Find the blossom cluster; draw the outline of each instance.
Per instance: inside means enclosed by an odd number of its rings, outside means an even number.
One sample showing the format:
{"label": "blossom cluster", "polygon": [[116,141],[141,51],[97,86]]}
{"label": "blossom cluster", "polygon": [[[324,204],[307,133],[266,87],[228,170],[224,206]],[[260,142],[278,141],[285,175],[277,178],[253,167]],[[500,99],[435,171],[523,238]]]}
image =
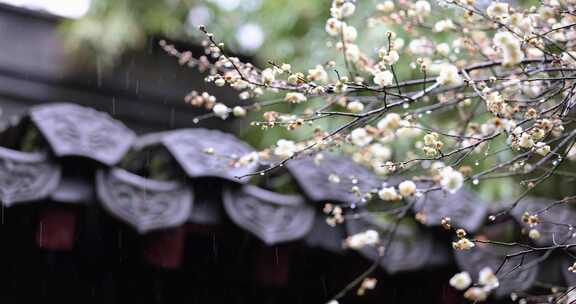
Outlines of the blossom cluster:
{"label": "blossom cluster", "polygon": [[472,283],[472,278],[468,272],[463,272],[456,274],[451,278],[449,282],[451,286],[459,290],[465,290],[464,297],[472,301],[485,301],[488,297],[491,291],[495,289],[499,286],[499,281],[497,277],[494,273],[490,267],[484,267],[479,271],[478,276],[478,284],[471,287],[469,287]]}
{"label": "blossom cluster", "polygon": [[[523,193],[511,208],[515,208],[525,195],[544,181],[569,170],[560,170],[576,159],[576,130],[573,123],[576,98],[576,0],[542,0],[539,6],[521,7],[500,1],[450,0],[434,1],[381,1],[361,14],[370,4],[351,0],[333,0],[327,8],[329,16],[323,25],[329,57],[306,68],[293,64],[271,62],[262,69],[230,55],[205,27],[200,28],[206,35],[204,54],[197,58],[163,43],[163,47],[181,63],[207,72],[206,81],[218,86],[228,86],[238,92],[238,101],[224,104],[208,94],[192,92],[185,100],[193,106],[211,111],[206,117],[251,117],[251,125],[262,129],[283,128],[293,134],[274,139],[275,144],[262,149],[260,153],[276,160],[258,174],[263,174],[297,157],[306,156],[320,161],[325,150],[336,150],[350,155],[353,160],[375,172],[383,181],[382,186],[368,194],[360,193],[355,184],[348,191],[373,200],[369,204],[392,204],[403,207],[434,191],[442,191],[448,201],[464,188],[481,191],[493,179],[507,179],[515,184],[508,194]],[[472,300],[483,301],[498,284],[494,273],[485,269],[480,272],[479,286],[467,287],[472,283],[468,274],[459,274],[450,284],[469,289],[463,295]],[[377,231],[369,230],[346,239],[345,247],[355,249],[377,245],[380,240]],[[452,243],[454,250],[474,250],[475,241],[467,238],[465,230],[457,229],[457,240]],[[529,227],[528,236],[532,241],[540,238],[537,215],[529,214],[523,217]],[[336,226],[344,221],[342,208],[331,206],[326,211],[329,225]],[[453,227],[450,217],[444,216],[441,225],[448,231]],[[330,175],[329,182],[340,183],[339,175]],[[492,222],[511,210],[487,218]],[[418,216],[405,211],[400,214]]]}

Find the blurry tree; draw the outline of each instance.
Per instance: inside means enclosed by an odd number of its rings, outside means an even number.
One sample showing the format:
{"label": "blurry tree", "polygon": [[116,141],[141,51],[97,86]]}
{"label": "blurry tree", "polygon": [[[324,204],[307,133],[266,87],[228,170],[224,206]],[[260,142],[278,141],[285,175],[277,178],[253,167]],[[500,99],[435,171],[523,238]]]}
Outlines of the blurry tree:
{"label": "blurry tree", "polygon": [[97,56],[103,63],[112,64],[127,50],[144,47],[148,36],[159,36],[174,40],[200,42],[201,35],[197,30],[198,24],[206,24],[211,26],[227,44],[233,52],[256,56],[256,60],[263,62],[269,59],[280,60],[299,59],[304,67],[308,62],[317,61],[317,56],[308,56],[324,44],[322,25],[328,14],[325,9],[326,1],[290,0],[209,0],[205,1],[191,0],[93,0],[89,12],[81,19],[64,21],[62,28],[68,47],[72,50],[91,57]]}

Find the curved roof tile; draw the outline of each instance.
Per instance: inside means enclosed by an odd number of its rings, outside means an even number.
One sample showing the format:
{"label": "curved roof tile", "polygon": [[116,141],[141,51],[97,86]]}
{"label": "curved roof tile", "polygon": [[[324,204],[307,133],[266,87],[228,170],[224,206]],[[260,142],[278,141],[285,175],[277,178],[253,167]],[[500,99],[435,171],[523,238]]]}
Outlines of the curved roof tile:
{"label": "curved roof tile", "polygon": [[313,225],[315,216],[315,209],[306,204],[304,199],[298,195],[286,195],[273,192],[251,185],[247,185],[236,189],[228,186],[224,191],[224,207],[229,217],[239,226],[251,232],[268,245],[301,239],[309,232]]}
{"label": "curved roof tile", "polygon": [[131,146],[135,136],[134,132],[106,113],[74,104],[63,103],[34,106],[30,111],[30,117],[46,139],[55,155],[59,157],[70,156],[78,156],[90,158],[109,166],[118,163]]}
{"label": "curved roof tile", "polygon": [[449,217],[456,228],[463,228],[469,232],[475,232],[484,224],[488,210],[488,206],[473,193],[463,189],[454,194],[450,194],[440,191],[435,191],[417,198],[412,208],[414,212],[421,212],[425,217],[423,224],[430,226],[440,226],[443,217]]}
{"label": "curved roof tile", "polygon": [[[369,192],[381,186],[381,182],[377,176],[368,169],[356,163],[348,157],[328,155],[324,155],[323,160],[317,161],[311,157],[306,157],[289,161],[286,166],[308,198],[314,201],[326,201],[342,203],[349,205],[359,205],[363,203],[363,197],[352,192],[352,187],[357,186],[362,194]],[[332,176],[337,178],[330,178]]]}
{"label": "curved roof tile", "polygon": [[[162,137],[162,141],[167,148],[184,169],[188,176],[193,178],[200,177],[216,177],[221,178],[235,182],[247,183],[249,179],[238,179],[237,177],[256,172],[258,165],[258,160],[254,149],[231,134],[215,130],[201,129],[184,129],[171,132]],[[254,157],[245,163],[239,162],[238,160],[251,154]]]}
{"label": "curved roof tile", "polygon": [[43,199],[47,197],[58,187],[61,177],[61,171],[59,166],[49,160],[45,154],[39,153],[30,153],[18,151],[0,147],[0,199],[5,206],[9,206],[16,203],[33,201]]}
{"label": "curved roof tile", "polygon": [[145,233],[149,231],[177,226],[186,222],[192,209],[193,197],[189,187],[184,186],[176,182],[171,182],[152,180],[136,175],[122,169],[115,168],[109,171],[100,170],[97,174],[97,193],[104,207],[113,215],[130,224],[141,233]]}

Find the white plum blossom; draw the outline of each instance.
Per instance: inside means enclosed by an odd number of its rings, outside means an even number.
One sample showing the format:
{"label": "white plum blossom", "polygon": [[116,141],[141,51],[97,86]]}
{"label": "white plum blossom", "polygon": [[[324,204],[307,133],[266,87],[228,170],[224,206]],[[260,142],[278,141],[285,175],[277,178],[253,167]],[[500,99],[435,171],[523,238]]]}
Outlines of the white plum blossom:
{"label": "white plum blossom", "polygon": [[389,148],[379,143],[374,143],[376,144],[371,145],[369,149],[369,150],[373,157],[378,159],[381,160],[388,160],[391,158],[392,154],[392,150]]}
{"label": "white plum blossom", "polygon": [[400,115],[396,113],[388,113],[386,116],[377,123],[377,128],[381,130],[391,129],[395,129],[399,127],[401,123],[402,119]]}
{"label": "white plum blossom", "polygon": [[467,289],[464,295],[465,298],[472,301],[484,301],[486,300],[488,296],[488,292],[483,288],[479,287],[472,287],[468,289]]}
{"label": "white plum blossom", "polygon": [[273,82],[275,80],[276,72],[275,70],[271,68],[267,68],[262,71],[262,80],[264,84],[269,84]]}
{"label": "white plum blossom", "polygon": [[478,279],[478,283],[484,286],[484,288],[488,291],[490,291],[494,289],[499,287],[499,280],[490,267],[485,267],[480,270]]}
{"label": "white plum blossom", "polygon": [[360,51],[359,47],[355,44],[346,44],[346,48],[345,55],[346,53],[346,58],[351,61],[354,62],[358,61],[360,58]]}
{"label": "white plum blossom", "polygon": [[436,52],[441,55],[444,56],[448,56],[450,52],[450,46],[446,43],[442,43],[436,46]]}
{"label": "white plum blossom", "polygon": [[486,11],[487,15],[491,18],[496,18],[500,19],[508,17],[509,11],[509,4],[504,2],[497,2],[493,1],[487,9]]}
{"label": "white plum blossom", "polygon": [[328,81],[328,75],[323,66],[321,65],[317,65],[314,69],[310,69],[308,70],[308,74],[307,76],[308,80],[317,82],[322,83],[324,83]]}
{"label": "white plum blossom", "polygon": [[393,201],[401,199],[401,197],[397,192],[394,187],[385,187],[378,191],[378,194],[379,198],[385,201]]}
{"label": "white plum blossom", "polygon": [[306,96],[304,94],[296,92],[291,92],[287,93],[284,99],[286,101],[290,103],[297,104],[301,102],[303,102],[307,100]]}
{"label": "white plum blossom", "polygon": [[523,148],[532,148],[534,145],[535,144],[533,139],[531,135],[529,133],[525,132],[520,136],[520,138],[518,141],[518,145]]}
{"label": "white plum blossom", "polygon": [[346,2],[339,6],[337,5],[332,6],[330,10],[331,16],[338,19],[342,19],[350,16],[354,14],[355,10],[355,5],[350,2]]}
{"label": "white plum blossom", "polygon": [[419,55],[429,55],[433,53],[434,49],[431,44],[429,40],[423,37],[419,38],[413,39],[409,42],[408,48],[412,54]]}
{"label": "white plum blossom", "polygon": [[214,105],[213,110],[214,115],[221,118],[222,119],[226,119],[229,115],[230,111],[231,111],[229,107],[222,103],[218,103]]}
{"label": "white plum blossom", "polygon": [[345,41],[348,42],[352,42],[356,40],[358,34],[356,28],[352,26],[348,25],[344,25],[343,28],[343,36]]}
{"label": "white plum blossom", "polygon": [[424,0],[418,0],[414,5],[414,9],[417,15],[417,16],[424,17],[428,16],[430,14],[431,10],[431,6],[429,2]]}
{"label": "white plum blossom", "polygon": [[342,22],[339,20],[335,18],[331,18],[326,21],[325,30],[329,35],[333,36],[337,36],[339,35],[342,28]]}
{"label": "white plum blossom", "polygon": [[396,131],[396,136],[399,137],[406,137],[408,138],[417,136],[421,134],[422,130],[415,124],[413,124],[406,120],[401,120],[398,128]]}
{"label": "white plum blossom", "polygon": [[464,271],[456,274],[449,280],[449,284],[453,287],[459,290],[463,290],[469,287],[472,282],[471,275],[470,277],[469,273]]}
{"label": "white plum blossom", "polygon": [[388,86],[392,85],[394,80],[394,76],[392,72],[391,72],[387,70],[383,71],[379,71],[374,74],[374,80],[373,78],[374,83],[382,87]]}
{"label": "white plum blossom", "polygon": [[517,64],[523,60],[525,56],[521,48],[520,40],[516,38],[513,34],[507,31],[506,31],[496,33],[493,40],[493,42],[498,48],[502,50],[503,55],[503,59],[502,64],[505,66],[512,66]]}
{"label": "white plum blossom", "polygon": [[452,194],[457,192],[462,186],[464,181],[464,177],[462,173],[456,170],[451,167],[444,167],[440,172],[441,180],[440,182],[442,189]]}
{"label": "white plum blossom", "polygon": [[373,136],[368,133],[365,128],[358,128],[354,130],[350,133],[350,137],[353,144],[359,147],[363,147],[367,145],[373,140]]}
{"label": "white plum blossom", "polygon": [[293,156],[298,150],[298,148],[294,141],[282,139],[281,139],[277,141],[276,147],[274,150],[274,154],[279,157],[284,158],[289,158]]}
{"label": "white plum blossom", "polygon": [[539,142],[535,145],[536,149],[536,153],[537,153],[542,156],[545,156],[549,154],[551,150],[550,146],[546,144],[543,142]]}
{"label": "white plum blossom", "polygon": [[474,242],[473,242],[466,238],[461,238],[457,241],[452,243],[453,248],[459,250],[469,250],[475,246]]}
{"label": "white plum blossom", "polygon": [[539,230],[532,228],[534,229],[530,229],[528,234],[529,238],[536,240],[540,238],[541,236],[541,232],[540,234]]}
{"label": "white plum blossom", "polygon": [[434,31],[437,32],[444,32],[456,28],[452,20],[450,19],[445,19],[437,22],[434,26]]}
{"label": "white plum blossom", "polygon": [[381,3],[379,3],[376,7],[376,9],[384,13],[389,13],[395,10],[395,5],[393,1],[388,0]]}
{"label": "white plum blossom", "polygon": [[341,11],[341,16],[344,18],[351,16],[354,14],[356,8],[354,4],[350,2],[346,2],[340,7]]}
{"label": "white plum blossom", "polygon": [[409,197],[415,194],[416,192],[416,186],[414,182],[409,180],[407,180],[402,182],[401,182],[398,187],[400,195],[403,197]]}
{"label": "white plum blossom", "polygon": [[396,50],[392,50],[389,52],[386,50],[383,51],[382,48],[381,51],[379,53],[380,56],[384,62],[388,65],[392,65],[396,63],[399,59],[399,55],[397,51]]}
{"label": "white plum blossom", "polygon": [[357,101],[353,101],[348,103],[346,108],[351,112],[354,113],[359,113],[363,111],[364,109],[364,104],[361,102]]}
{"label": "white plum blossom", "polygon": [[237,117],[242,117],[246,116],[247,110],[240,106],[235,106],[232,111],[234,116]]}
{"label": "white plum blossom", "polygon": [[437,78],[437,82],[442,85],[449,86],[460,85],[463,81],[460,75],[459,74],[458,69],[456,66],[449,64],[445,64],[441,67],[439,76]]}
{"label": "white plum blossom", "polygon": [[358,250],[366,246],[376,246],[379,242],[379,235],[377,231],[373,230],[367,230],[357,234],[352,235],[348,237],[344,240],[344,245],[345,247]]}

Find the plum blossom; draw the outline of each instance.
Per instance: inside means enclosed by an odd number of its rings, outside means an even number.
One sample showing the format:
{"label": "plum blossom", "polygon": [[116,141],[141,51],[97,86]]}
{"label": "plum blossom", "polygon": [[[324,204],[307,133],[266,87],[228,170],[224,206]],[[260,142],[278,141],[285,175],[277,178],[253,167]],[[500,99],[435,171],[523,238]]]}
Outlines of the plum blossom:
{"label": "plum blossom", "polygon": [[429,2],[424,0],[418,0],[414,5],[414,9],[417,15],[417,16],[424,17],[428,16],[430,14],[431,10],[431,6]]}
{"label": "plum blossom", "polygon": [[222,119],[226,119],[229,115],[230,111],[231,111],[229,107],[222,103],[218,103],[214,105],[213,110],[214,115],[221,118]]}
{"label": "plum blossom", "polygon": [[276,71],[275,70],[271,68],[267,68],[262,71],[262,80],[264,84],[268,84],[272,83],[275,79],[276,75]]}
{"label": "plum blossom", "polygon": [[298,150],[298,149],[294,141],[282,139],[278,140],[278,141],[274,150],[274,154],[282,158],[289,158],[293,156]]}
{"label": "plum blossom", "polygon": [[499,280],[490,267],[485,267],[480,270],[479,274],[478,283],[482,285],[489,291],[493,290],[499,286]]}
{"label": "plum blossom", "polygon": [[496,46],[502,50],[503,55],[503,59],[502,64],[505,66],[512,66],[517,64],[523,60],[525,56],[521,48],[520,41],[511,33],[507,31],[502,32],[498,32],[494,37],[493,41]]}
{"label": "plum blossom", "polygon": [[493,1],[487,9],[486,12],[489,17],[493,18],[502,19],[508,17],[509,11],[509,4],[504,2],[499,2]]}
{"label": "plum blossom", "polygon": [[308,80],[317,82],[322,83],[324,83],[328,81],[328,75],[323,66],[322,65],[318,65],[313,69],[309,69],[308,72],[308,77],[307,75]]}
{"label": "plum blossom", "polygon": [[416,192],[416,187],[415,183],[409,180],[408,180],[400,183],[398,187],[400,195],[404,197],[409,197],[415,194]]}
{"label": "plum blossom", "polygon": [[451,167],[444,167],[440,172],[441,179],[440,183],[442,187],[442,189],[450,193],[455,193],[462,187],[464,180],[463,174],[456,170]]}
{"label": "plum blossom", "polygon": [[363,111],[364,109],[364,104],[358,101],[353,101],[347,104],[347,108],[350,112],[355,113],[359,113]]}
{"label": "plum blossom", "polygon": [[382,87],[388,86],[392,85],[394,80],[394,76],[392,72],[391,72],[387,70],[383,71],[379,71],[374,74],[374,83]]}
{"label": "plum blossom", "polygon": [[393,201],[401,199],[401,197],[397,192],[394,187],[385,187],[378,191],[378,194],[379,198],[385,201]]}
{"label": "plum blossom", "polygon": [[382,130],[389,129],[395,129],[399,127],[402,120],[400,115],[396,113],[388,113],[384,118],[380,120],[377,124],[378,129]]}
{"label": "plum blossom", "polygon": [[348,237],[344,240],[344,245],[345,247],[358,250],[366,246],[376,246],[379,242],[379,235],[377,231],[373,230],[367,230],[357,234],[352,235]]}
{"label": "plum blossom", "polygon": [[306,101],[307,99],[305,95],[301,93],[295,92],[290,92],[288,93],[287,93],[284,99],[286,101],[290,103],[297,104]]}
{"label": "plum blossom", "polygon": [[368,133],[365,128],[358,128],[354,130],[350,133],[350,137],[353,144],[360,147],[363,147],[367,145],[373,140],[373,136]]}
{"label": "plum blossom", "polygon": [[459,290],[463,290],[470,286],[472,282],[472,280],[468,272],[461,272],[456,274],[449,280],[449,284],[453,287]]}
{"label": "plum blossom", "polygon": [[341,21],[335,18],[331,18],[326,21],[325,30],[330,36],[338,36],[340,33],[342,26]]}
{"label": "plum blossom", "polygon": [[474,301],[484,301],[486,300],[488,296],[488,292],[483,288],[479,287],[471,287],[464,293],[464,297],[469,300]]}
{"label": "plum blossom", "polygon": [[456,66],[449,64],[445,64],[441,67],[439,76],[437,78],[437,82],[442,85],[449,86],[460,85],[463,81],[460,75],[459,74],[458,69]]}

